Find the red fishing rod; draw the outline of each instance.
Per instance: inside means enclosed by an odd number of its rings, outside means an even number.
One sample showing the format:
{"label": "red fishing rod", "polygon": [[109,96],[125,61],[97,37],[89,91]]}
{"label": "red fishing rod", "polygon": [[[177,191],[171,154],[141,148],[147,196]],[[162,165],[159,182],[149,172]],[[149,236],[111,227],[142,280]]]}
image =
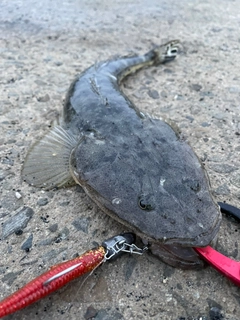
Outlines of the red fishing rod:
{"label": "red fishing rod", "polygon": [[51,267],[50,269],[27,284],[0,302],[0,318],[15,312],[33,303],[64,286],[69,282],[81,276],[94,270],[104,262],[118,257],[124,252],[141,254],[145,249],[140,249],[134,244],[135,240],[135,235],[132,233],[126,233],[115,236],[104,241],[101,246],[90,250],[78,257],[61,263]]}

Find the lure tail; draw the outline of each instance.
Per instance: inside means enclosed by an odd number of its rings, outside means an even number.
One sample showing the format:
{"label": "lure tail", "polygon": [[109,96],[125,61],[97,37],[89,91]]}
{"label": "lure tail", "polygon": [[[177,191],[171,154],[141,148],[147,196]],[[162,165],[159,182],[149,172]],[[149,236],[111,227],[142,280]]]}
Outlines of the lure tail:
{"label": "lure tail", "polygon": [[128,57],[123,57],[117,60],[111,60],[103,64],[101,68],[105,68],[105,72],[106,71],[116,77],[119,84],[127,76],[140,70],[143,68],[155,65],[163,64],[171,61],[175,59],[177,55],[180,41],[178,40],[171,40],[171,41],[156,47],[151,50],[144,55],[139,56],[135,55]]}

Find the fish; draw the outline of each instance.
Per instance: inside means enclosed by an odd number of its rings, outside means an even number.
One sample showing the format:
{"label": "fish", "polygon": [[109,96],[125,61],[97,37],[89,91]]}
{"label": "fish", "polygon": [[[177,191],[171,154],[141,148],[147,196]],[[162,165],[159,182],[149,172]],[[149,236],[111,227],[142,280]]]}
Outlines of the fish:
{"label": "fish", "polygon": [[183,268],[202,268],[203,262],[192,248],[206,246],[214,239],[218,232],[221,221],[221,213],[210,192],[209,180],[203,165],[178,128],[169,120],[156,119],[138,109],[124,93],[121,85],[126,77],[144,68],[158,66],[174,60],[179,50],[179,40],[172,40],[162,45],[156,46],[145,54],[120,57],[94,64],[80,74],[73,82],[68,91],[59,124],[55,126],[30,148],[23,165],[22,174],[23,179],[32,186],[48,189],[71,186],[78,183],[90,198],[106,213],[147,242],[152,253],[170,265]]}

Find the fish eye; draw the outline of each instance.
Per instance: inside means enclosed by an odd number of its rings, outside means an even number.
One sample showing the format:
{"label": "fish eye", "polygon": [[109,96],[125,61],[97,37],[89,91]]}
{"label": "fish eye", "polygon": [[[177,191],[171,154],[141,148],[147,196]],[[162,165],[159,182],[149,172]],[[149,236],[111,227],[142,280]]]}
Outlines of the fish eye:
{"label": "fish eye", "polygon": [[150,211],[154,209],[154,205],[152,204],[151,203],[149,197],[150,196],[140,195],[138,199],[138,203],[139,207],[143,210]]}

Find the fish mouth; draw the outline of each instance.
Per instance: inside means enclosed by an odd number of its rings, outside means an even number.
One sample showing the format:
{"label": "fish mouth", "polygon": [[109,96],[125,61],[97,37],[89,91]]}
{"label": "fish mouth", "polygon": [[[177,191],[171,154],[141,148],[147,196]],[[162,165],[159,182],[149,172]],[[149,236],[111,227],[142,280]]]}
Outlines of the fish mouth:
{"label": "fish mouth", "polygon": [[[209,245],[215,247],[217,240],[218,231],[221,223],[221,219],[219,219],[213,228],[211,233],[207,233],[208,236],[206,238],[206,233],[202,234],[197,238],[192,240],[182,239],[169,239],[165,242],[154,240],[156,239],[150,240],[142,239],[144,245],[148,246],[149,251],[155,256],[165,263],[173,267],[179,268],[185,270],[199,270],[205,267],[206,263],[197,253],[194,249],[194,247],[203,247]],[[204,239],[203,241],[202,236]]]}
{"label": "fish mouth", "polygon": [[152,254],[164,262],[172,266],[173,267],[180,268],[185,270],[192,269],[198,270],[203,268],[205,266],[205,262],[201,259],[194,249],[190,247],[184,247],[177,245],[155,244],[155,243],[149,245],[149,249]]}
{"label": "fish mouth", "polygon": [[215,224],[211,225],[211,228],[208,229],[196,236],[191,238],[178,238],[158,239],[148,239],[153,243],[157,243],[155,244],[162,243],[168,245],[175,245],[183,247],[193,247],[191,248],[198,247],[204,247],[215,241],[216,238],[217,240],[217,235],[221,224],[222,218],[220,214],[216,220]]}

